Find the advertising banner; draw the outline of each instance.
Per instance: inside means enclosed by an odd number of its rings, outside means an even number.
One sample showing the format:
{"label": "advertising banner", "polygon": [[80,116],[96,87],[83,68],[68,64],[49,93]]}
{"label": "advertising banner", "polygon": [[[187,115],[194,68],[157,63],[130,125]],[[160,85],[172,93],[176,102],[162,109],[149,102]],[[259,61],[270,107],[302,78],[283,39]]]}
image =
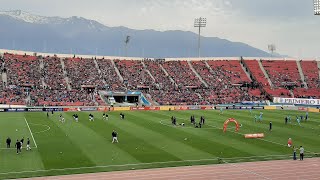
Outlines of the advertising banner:
{"label": "advertising banner", "polygon": [[49,112],[54,111],[62,111],[65,109],[61,108],[45,108],[45,111]]}
{"label": "advertising banner", "polygon": [[77,111],[81,111],[80,108],[63,108],[63,111],[69,111],[73,112]]}
{"label": "advertising banner", "polygon": [[189,110],[198,110],[202,108],[199,106],[189,106]]}
{"label": "advertising banner", "polygon": [[276,110],[276,106],[264,106],[264,109],[267,110]]}
{"label": "advertising banner", "polygon": [[245,134],[244,137],[247,138],[263,138],[264,137],[264,133],[257,133],[255,134]]}
{"label": "advertising banner", "polygon": [[296,98],[288,98],[274,97],[273,100],[274,103],[286,104],[290,104],[307,105],[320,105],[320,99],[312,99]]}
{"label": "advertising banner", "polygon": [[176,105],[175,110],[188,110],[190,108],[187,106],[177,106]]}
{"label": "advertising banner", "polygon": [[41,112],[45,110],[44,108],[27,108],[26,110],[30,112]]}
{"label": "advertising banner", "polygon": [[80,110],[83,111],[97,111],[97,108],[95,107],[81,107]]}
{"label": "advertising banner", "polygon": [[129,111],[130,109],[130,107],[114,107],[114,111]]}
{"label": "advertising banner", "polygon": [[148,110],[148,108],[146,107],[131,107],[130,110]]}
{"label": "advertising banner", "polygon": [[175,108],[175,106],[160,106],[160,110],[174,110]]}
{"label": "advertising banner", "polygon": [[308,108],[308,112],[320,112],[320,110],[315,108]]}
{"label": "advertising banner", "polygon": [[213,106],[200,106],[200,109],[205,110],[214,110],[216,108]]}

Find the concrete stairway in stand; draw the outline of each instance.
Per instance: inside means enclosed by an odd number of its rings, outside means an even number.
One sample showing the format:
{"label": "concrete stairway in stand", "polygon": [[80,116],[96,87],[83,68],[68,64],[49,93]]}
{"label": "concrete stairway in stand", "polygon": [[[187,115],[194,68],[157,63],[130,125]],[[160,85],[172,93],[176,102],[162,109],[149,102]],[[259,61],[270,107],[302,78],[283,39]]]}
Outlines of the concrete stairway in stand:
{"label": "concrete stairway in stand", "polygon": [[169,77],[170,80],[177,88],[178,86],[174,80],[173,80],[171,76],[169,76],[169,75],[165,68],[160,64],[159,65],[160,67],[163,71],[167,77]]}
{"label": "concrete stairway in stand", "polygon": [[302,70],[300,61],[296,61],[297,65],[301,80],[304,85],[304,86],[307,90],[308,87],[307,84],[305,80],[305,77]]}
{"label": "concrete stairway in stand", "polygon": [[100,79],[102,79],[102,82],[105,84],[107,84],[105,80],[102,75],[102,73],[96,59],[93,60],[99,75]]}
{"label": "concrete stairway in stand", "polygon": [[144,62],[145,61],[141,61],[142,64],[144,68],[150,76],[152,78],[153,82],[155,82],[155,78],[154,77],[151,73],[147,68]]}
{"label": "concrete stairway in stand", "polygon": [[122,83],[124,80],[121,74],[120,73],[120,72],[115,63],[112,59],[111,62],[119,78]]}
{"label": "concrete stairway in stand", "polygon": [[263,73],[269,84],[272,89],[274,88],[274,86],[269,77],[267,73],[262,64],[261,60],[258,60],[258,62],[259,66]]}
{"label": "concrete stairway in stand", "polygon": [[206,87],[208,87],[208,85],[196,71],[193,67],[190,61],[187,61],[188,64],[190,68],[198,78],[205,86]]}
{"label": "concrete stairway in stand", "polygon": [[69,79],[67,75],[67,72],[66,71],[64,62],[62,58],[60,58],[60,62],[62,66],[64,77],[65,80],[67,85],[67,89],[70,90],[72,89],[71,85],[69,81]]}

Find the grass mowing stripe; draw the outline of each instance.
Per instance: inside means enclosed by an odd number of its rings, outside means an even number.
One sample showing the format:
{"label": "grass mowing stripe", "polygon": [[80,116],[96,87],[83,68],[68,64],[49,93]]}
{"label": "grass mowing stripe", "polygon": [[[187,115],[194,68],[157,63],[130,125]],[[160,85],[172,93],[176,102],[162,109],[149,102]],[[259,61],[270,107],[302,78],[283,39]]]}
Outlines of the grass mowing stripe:
{"label": "grass mowing stripe", "polygon": [[24,119],[31,134],[31,136],[33,140],[34,144],[36,148],[38,147],[32,132],[28,123],[27,119],[24,117]]}
{"label": "grass mowing stripe", "polygon": [[[165,138],[163,134],[154,132],[150,130],[143,126],[139,126],[133,123],[133,121],[140,120],[133,116],[127,115],[125,120],[117,120],[106,122],[107,127],[110,123],[115,127],[126,133],[123,137],[119,132],[119,140],[122,147],[127,146],[122,144],[121,138],[127,141],[124,143],[129,143],[127,139],[136,138],[135,142],[139,142],[136,144],[132,143],[133,148],[133,152],[127,151],[130,153],[138,155],[140,159],[146,159],[145,154],[149,154],[151,156],[156,156],[149,160],[153,160],[151,161],[176,160],[184,159],[187,158],[182,156],[185,154],[180,152],[179,147],[184,146],[180,142],[176,142],[171,140],[172,139]],[[201,152],[196,151],[190,147],[184,147],[189,150],[195,154],[198,153],[200,154]],[[154,152],[148,150],[145,148],[152,148]],[[210,156],[205,156],[208,157]]]}
{"label": "grass mowing stripe", "polygon": [[[207,135],[204,135],[203,129],[198,128],[188,129],[188,131],[183,128],[177,128],[180,126],[170,127],[164,126],[159,128],[159,124],[158,120],[163,118],[152,115],[153,119],[157,118],[157,121],[152,121],[152,125],[146,126],[151,130],[158,133],[166,131],[168,133],[164,134],[168,138],[173,139],[178,142],[181,142],[187,145],[199,150],[210,154],[217,157],[224,155],[225,156],[234,156],[238,154],[245,154],[249,156],[254,154],[243,151],[238,148],[234,148],[230,143],[225,143],[215,138],[209,138],[212,137],[218,137],[220,134],[215,131],[210,131],[210,133],[204,133]],[[139,121],[133,121],[137,124],[143,126],[143,123]],[[149,116],[145,112],[142,116]],[[183,140],[186,136],[187,140]],[[223,150],[227,149],[227,151]]]}
{"label": "grass mowing stripe", "polygon": [[[118,144],[112,144],[110,136],[112,130],[108,127],[103,124],[103,122],[96,117],[94,122],[90,122],[86,117],[88,116],[86,112],[79,113],[79,114],[79,121],[78,123],[73,120],[72,121],[73,117],[67,114],[66,118],[69,121],[65,122],[70,124],[70,129],[66,129],[66,132],[68,135],[83,151],[96,165],[107,164],[105,163],[116,164],[137,163],[141,161],[132,156],[128,153],[120,148]],[[80,139],[81,134],[86,134],[87,136]]]}
{"label": "grass mowing stripe", "polygon": [[[259,147],[258,145],[255,149],[257,149],[258,153],[261,153],[261,150],[260,147],[263,147],[267,145],[264,143],[258,143]],[[276,148],[277,150],[281,150],[281,152],[286,152],[289,150],[285,148],[282,148],[280,149],[275,146],[271,147],[267,146],[269,147],[265,147],[271,150],[268,151],[272,150],[269,148]],[[238,140],[238,141],[242,141],[243,143],[247,142],[246,143],[250,140],[244,140],[243,137],[243,136],[242,134],[240,139],[240,137],[232,137],[234,138]],[[211,126],[214,128],[221,130],[222,133],[222,128],[219,128],[215,126]],[[169,118],[169,115],[161,114],[159,115],[164,116],[168,116]],[[246,150],[240,147],[242,146],[239,147],[237,145],[238,150],[239,148],[241,149]],[[184,116],[187,112],[183,112]],[[251,146],[255,144],[247,144]],[[211,122],[207,120],[206,123]],[[179,128],[181,130],[185,128]],[[223,137],[225,136],[221,136],[221,135],[220,133],[220,137]],[[155,113],[157,114],[157,112],[152,112]],[[225,134],[224,135],[229,135],[227,134],[223,133]],[[171,128],[173,128],[172,125]],[[190,112],[189,110],[188,112]],[[208,129],[207,131],[209,131]],[[237,144],[239,144],[238,142]],[[251,148],[253,148],[252,146]],[[259,148],[260,150],[258,150]]]}

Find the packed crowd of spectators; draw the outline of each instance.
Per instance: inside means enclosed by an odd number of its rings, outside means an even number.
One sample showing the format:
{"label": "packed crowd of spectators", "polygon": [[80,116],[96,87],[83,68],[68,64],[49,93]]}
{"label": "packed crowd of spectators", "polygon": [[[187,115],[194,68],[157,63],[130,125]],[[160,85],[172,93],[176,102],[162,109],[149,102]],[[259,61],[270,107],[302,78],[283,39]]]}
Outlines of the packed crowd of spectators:
{"label": "packed crowd of spectators", "polygon": [[[0,77],[0,103],[5,104],[57,105],[83,106],[101,105],[105,104],[98,93],[98,90],[125,91],[128,90],[141,90],[161,105],[173,105],[218,104],[235,103],[243,101],[254,101],[266,99],[267,95],[291,97],[294,93],[295,97],[314,98],[320,98],[318,69],[315,62],[301,62],[301,66],[309,89],[299,88],[294,87],[292,93],[287,89],[283,88],[283,83],[290,83],[294,82],[297,86],[301,85],[300,75],[295,61],[262,61],[262,64],[276,88],[271,89],[261,70],[257,61],[244,61],[245,66],[252,76],[257,82],[250,80],[241,66],[240,61],[223,60],[219,61],[192,61],[191,64],[194,69],[209,87],[205,86],[191,69],[187,61],[175,61],[151,60],[147,59],[142,61],[126,60],[118,60],[96,59],[68,58],[63,59],[66,75],[64,71],[61,61],[58,57],[48,57],[6,54],[0,58],[1,66],[1,72],[6,72],[8,83],[4,85]],[[68,89],[68,85],[65,77],[68,77],[71,89]],[[123,78],[123,82],[117,73],[117,68]],[[43,79],[45,86],[42,85],[41,79]],[[170,79],[174,79],[173,83]]]}
{"label": "packed crowd of spectators", "polygon": [[37,90],[33,90],[31,93],[31,97],[32,105],[36,105],[57,106],[91,106],[96,105],[95,102],[95,94],[93,93],[88,93],[87,91],[83,90],[70,90],[72,91],[66,90],[55,90],[43,89],[39,89]]}
{"label": "packed crowd of spectators", "polygon": [[176,90],[150,90],[149,92],[155,101],[159,103],[161,105],[193,105],[198,104],[200,103],[200,99],[196,92],[194,90],[190,89],[178,89]]}
{"label": "packed crowd of spectators", "polygon": [[116,60],[114,61],[122,76],[124,80],[124,82],[128,89],[131,90],[137,89],[140,87],[149,87],[154,83],[151,77],[147,71],[145,67],[144,69],[142,62],[141,64],[141,61],[127,60]]}
{"label": "packed crowd of spectators", "polygon": [[45,88],[53,90],[66,90],[67,88],[67,83],[65,80],[63,72],[63,69],[59,58],[55,57],[46,57],[44,58],[43,59],[43,69],[41,69],[41,74],[47,87],[45,87]]}
{"label": "packed crowd of spectators", "polygon": [[180,88],[191,87],[195,87],[199,88],[203,87],[203,85],[201,81],[197,78],[195,74],[190,68],[187,62],[188,61],[165,61],[167,62],[163,62],[162,65],[167,72]]}
{"label": "packed crowd of spectators", "polygon": [[161,61],[145,60],[144,63],[146,66],[146,67],[150,72],[154,78],[155,79],[155,83],[153,87],[154,89],[169,90],[173,90],[175,85],[174,84],[165,73],[161,68],[160,65]]}
{"label": "packed crowd of spectators", "polygon": [[122,82],[121,82],[119,77],[116,72],[114,67],[110,59],[97,59],[97,61],[100,71],[101,69],[102,76],[104,79],[108,87],[107,89],[113,91],[125,91],[125,87]]}
{"label": "packed crowd of spectators", "polygon": [[28,94],[28,93],[24,91],[24,90],[19,87],[15,87],[17,88],[4,88],[1,90],[0,97],[0,104],[6,104],[17,105],[26,104],[26,98]]}
{"label": "packed crowd of spectators", "polygon": [[10,85],[15,86],[30,86],[34,88],[40,88],[42,87],[41,80],[40,67],[40,63],[37,58],[36,56],[21,55],[17,55],[9,54],[5,53],[7,54],[4,54],[4,59],[5,67],[7,74],[7,85],[10,86]]}
{"label": "packed crowd of spectators", "polygon": [[65,66],[67,73],[68,78],[69,76],[70,83],[73,89],[75,89],[80,90],[83,85],[86,86],[91,86],[99,88],[97,89],[102,89],[104,88],[104,84],[102,80],[103,79],[102,75],[99,74],[93,59],[73,58],[65,58],[64,61]]}

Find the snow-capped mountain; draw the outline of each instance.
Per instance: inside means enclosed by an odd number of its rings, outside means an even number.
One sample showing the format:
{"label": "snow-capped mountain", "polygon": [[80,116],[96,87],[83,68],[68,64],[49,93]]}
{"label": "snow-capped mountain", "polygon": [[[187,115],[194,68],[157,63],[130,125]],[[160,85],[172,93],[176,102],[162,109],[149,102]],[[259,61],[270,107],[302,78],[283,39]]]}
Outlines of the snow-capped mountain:
{"label": "snow-capped mountain", "polygon": [[107,27],[93,20],[89,20],[81,17],[73,16],[68,18],[56,17],[58,16],[53,17],[49,17],[32,14],[31,13],[19,10],[14,10],[12,11],[0,11],[0,15],[8,16],[17,20],[23,21],[28,23],[39,24],[48,24],[52,25],[67,24],[86,24],[89,29],[93,29],[102,30]]}
{"label": "snow-capped mountain", "polygon": [[65,19],[64,18],[56,17],[48,17],[37,15],[32,14],[24,11],[19,10],[15,10],[13,11],[0,11],[0,15],[4,15],[9,16],[18,20],[21,20],[25,22],[39,24],[46,24],[51,23],[58,24],[62,23]]}
{"label": "snow-capped mountain", "polygon": [[[197,57],[197,34],[192,32],[180,31],[166,31],[162,32],[153,30],[136,30],[123,27],[108,27],[96,21],[74,16],[69,18],[55,17],[46,17],[18,10],[13,11],[0,11],[0,22],[1,26],[0,31],[0,48],[7,49],[24,50],[38,52],[64,53],[79,54],[89,54],[112,55],[119,56],[124,55],[124,40],[128,34],[132,37],[128,47],[128,56],[145,57]],[[215,37],[202,37],[202,55],[212,57],[216,56],[220,57],[251,56],[255,57],[264,56],[269,56],[269,54],[263,51],[243,43],[233,42]]]}

